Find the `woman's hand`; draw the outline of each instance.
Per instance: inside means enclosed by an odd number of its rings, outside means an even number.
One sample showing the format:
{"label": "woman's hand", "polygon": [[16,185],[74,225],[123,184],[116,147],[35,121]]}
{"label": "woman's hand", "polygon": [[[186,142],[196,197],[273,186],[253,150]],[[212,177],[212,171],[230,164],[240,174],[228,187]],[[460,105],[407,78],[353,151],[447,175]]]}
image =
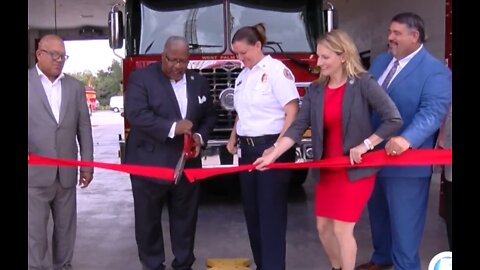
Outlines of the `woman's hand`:
{"label": "woman's hand", "polygon": [[270,147],[264,150],[264,151],[262,155],[262,156],[266,156],[267,155],[273,151],[275,147],[273,146]]}
{"label": "woman's hand", "polygon": [[268,165],[272,164],[276,160],[274,151],[273,150],[275,148],[271,147],[272,150],[266,153],[268,149],[263,153],[262,157],[257,158],[253,164],[254,165],[255,165],[257,170],[264,171],[262,170],[266,170],[269,168],[264,168]]}
{"label": "woman's hand", "polygon": [[234,138],[229,138],[229,139],[226,146],[228,152],[233,155],[237,153],[236,139]]}
{"label": "woman's hand", "polygon": [[349,154],[351,166],[352,165],[356,163],[361,163],[362,161],[362,154],[366,153],[368,150],[365,144],[363,143],[362,143],[353,148],[350,149],[350,154]]}

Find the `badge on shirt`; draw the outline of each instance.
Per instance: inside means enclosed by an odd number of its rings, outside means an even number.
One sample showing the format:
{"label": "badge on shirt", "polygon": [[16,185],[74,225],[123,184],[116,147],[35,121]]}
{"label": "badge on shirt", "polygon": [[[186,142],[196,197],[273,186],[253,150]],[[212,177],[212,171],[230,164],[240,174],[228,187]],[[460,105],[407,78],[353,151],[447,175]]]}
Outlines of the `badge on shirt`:
{"label": "badge on shirt", "polygon": [[290,80],[294,80],[293,77],[293,76],[290,71],[286,68],[284,68],[283,73],[286,78]]}
{"label": "badge on shirt", "polygon": [[264,73],[261,78],[261,82],[264,83],[267,81],[268,77],[266,73]]}

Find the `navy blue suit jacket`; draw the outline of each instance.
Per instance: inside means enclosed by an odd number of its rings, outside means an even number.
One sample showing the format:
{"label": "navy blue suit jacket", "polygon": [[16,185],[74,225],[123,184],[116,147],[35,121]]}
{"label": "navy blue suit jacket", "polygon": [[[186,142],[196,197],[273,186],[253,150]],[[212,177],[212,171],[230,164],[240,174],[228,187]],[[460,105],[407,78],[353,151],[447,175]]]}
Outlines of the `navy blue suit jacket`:
{"label": "navy blue suit jacket", "polygon": [[[446,116],[451,101],[452,83],[450,70],[442,63],[434,57],[423,47],[407,64],[392,81],[386,91],[394,102],[399,110],[404,123],[402,127],[396,134],[407,139],[411,144],[411,148],[434,148],[438,130]],[[432,166],[385,166],[378,174],[378,176],[385,177],[430,177],[432,173]],[[370,72],[377,80],[385,70],[392,59],[393,55],[389,53],[383,53],[374,60],[370,68]],[[380,122],[379,116],[374,113],[373,122],[373,126],[378,126]],[[383,148],[384,142],[376,147]]]}
{"label": "navy blue suit jacket", "polygon": [[[125,95],[125,115],[130,125],[130,130],[126,142],[125,162],[129,164],[148,165],[174,168],[182,152],[183,146],[183,135],[168,138],[168,134],[173,123],[182,119],[177,100],[169,78],[165,76],[161,70],[161,64],[158,62],[136,70],[130,74]],[[216,117],[208,82],[205,78],[194,71],[186,70],[188,104],[186,118],[193,123],[192,133],[200,133],[205,144],[208,140],[209,134],[215,125]],[[188,160],[185,167],[201,167],[201,160],[199,155],[197,158]]]}

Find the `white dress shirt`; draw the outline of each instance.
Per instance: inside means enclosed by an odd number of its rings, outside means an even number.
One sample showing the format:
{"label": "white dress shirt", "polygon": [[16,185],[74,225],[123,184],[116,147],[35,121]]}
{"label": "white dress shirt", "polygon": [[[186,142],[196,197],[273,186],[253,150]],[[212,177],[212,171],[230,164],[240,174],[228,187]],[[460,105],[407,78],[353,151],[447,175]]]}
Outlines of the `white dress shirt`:
{"label": "white dress shirt", "polygon": [[[174,91],[179,108],[181,113],[182,119],[185,119],[187,110],[188,102],[187,92],[186,87],[186,75],[184,74],[182,78],[177,82],[174,80],[170,80],[170,82]],[[168,135],[170,138],[174,138],[175,134],[176,122],[174,122],[170,130]]]}
{"label": "white dress shirt", "polygon": [[58,124],[59,122],[59,117],[61,102],[62,87],[61,86],[61,79],[64,78],[64,74],[62,73],[58,76],[56,80],[52,83],[48,78],[39,68],[37,63],[36,68],[48,100],[52,111]]}

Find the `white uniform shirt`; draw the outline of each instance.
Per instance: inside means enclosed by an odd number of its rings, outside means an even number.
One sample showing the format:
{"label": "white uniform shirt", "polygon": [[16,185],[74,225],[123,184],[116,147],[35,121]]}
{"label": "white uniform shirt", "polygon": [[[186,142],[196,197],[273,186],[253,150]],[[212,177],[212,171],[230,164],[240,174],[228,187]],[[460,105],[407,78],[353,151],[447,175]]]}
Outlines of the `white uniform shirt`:
{"label": "white uniform shirt", "polygon": [[284,106],[293,99],[298,99],[299,95],[295,84],[295,80],[291,71],[280,61],[268,55],[261,60],[251,69],[245,67],[235,81],[234,105],[239,117],[236,127],[236,131],[239,136],[261,136],[271,134],[277,134],[282,131],[285,119],[285,115]]}
{"label": "white uniform shirt", "polygon": [[59,122],[59,117],[61,102],[61,96],[62,91],[61,84],[61,79],[64,78],[64,74],[62,73],[57,77],[53,83],[49,80],[45,74],[40,70],[37,63],[36,68],[48,100],[52,111],[58,124]]}

